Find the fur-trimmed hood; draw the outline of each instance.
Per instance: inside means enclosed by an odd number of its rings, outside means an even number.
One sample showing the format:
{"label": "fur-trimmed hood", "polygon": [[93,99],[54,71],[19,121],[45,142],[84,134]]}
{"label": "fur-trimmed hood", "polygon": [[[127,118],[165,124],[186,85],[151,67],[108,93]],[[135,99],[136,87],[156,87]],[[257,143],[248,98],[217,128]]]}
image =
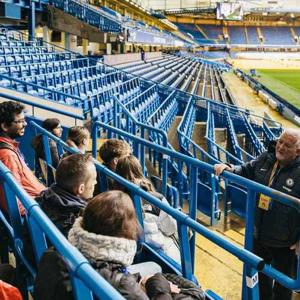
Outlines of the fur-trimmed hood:
{"label": "fur-trimmed hood", "polygon": [[78,248],[79,250],[92,264],[101,261],[111,262],[118,263],[124,266],[128,266],[132,264],[137,248],[136,241],[123,238],[109,236],[92,233],[87,231],[83,229],[81,225],[82,221],[82,217],[76,218],[76,220],[72,228],[69,233],[68,238],[71,244]]}

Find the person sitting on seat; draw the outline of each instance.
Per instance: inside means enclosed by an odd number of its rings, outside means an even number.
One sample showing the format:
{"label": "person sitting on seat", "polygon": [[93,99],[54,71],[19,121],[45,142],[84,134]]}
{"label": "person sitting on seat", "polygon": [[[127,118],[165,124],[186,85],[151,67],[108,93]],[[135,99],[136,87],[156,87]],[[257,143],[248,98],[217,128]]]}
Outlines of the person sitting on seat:
{"label": "person sitting on seat", "polygon": [[[148,283],[149,284],[154,276],[141,278],[140,274],[130,274],[128,270],[132,263],[137,250],[137,245],[136,241],[139,234],[139,227],[131,198],[125,192],[113,190],[98,195],[91,200],[84,211],[83,216],[77,219],[69,233],[68,238],[71,244],[78,248],[81,253],[86,257],[94,268],[127,299],[149,299],[139,282],[144,286]],[[151,299],[159,299],[160,294],[171,294],[170,283],[162,276],[161,281],[151,288],[154,295],[156,290],[158,297],[151,297]]]}
{"label": "person sitting on seat", "polygon": [[104,165],[110,169],[110,170],[115,171],[117,163],[118,163],[118,159],[124,156],[131,154],[131,150],[130,145],[126,142],[125,141],[113,138],[114,139],[109,139],[102,144],[99,149],[99,155],[102,160]]}
{"label": "person sitting on seat", "polygon": [[[17,182],[31,197],[36,197],[45,187],[34,175],[27,165],[19,148],[19,143],[15,139],[23,136],[25,132],[26,122],[24,112],[25,106],[17,102],[9,101],[0,103],[0,159],[5,166],[11,171]],[[0,188],[0,207],[5,212],[7,212],[7,207],[4,192],[2,186]],[[18,201],[19,210],[22,215],[24,215],[25,211],[20,202]]]}
{"label": "person sitting on seat", "polygon": [[[127,299],[132,300],[159,300],[175,299],[188,300],[196,299],[201,300],[205,299],[203,291],[189,280],[175,274],[162,274],[160,265],[150,261],[143,263],[132,265],[137,249],[137,241],[140,231],[134,207],[131,198],[125,192],[113,190],[98,195],[88,202],[82,217],[77,218],[68,235],[68,239],[87,259],[95,270]],[[50,300],[54,299],[59,300],[74,299],[71,282],[65,258],[55,251],[50,250],[45,252],[39,264],[34,291],[34,299]]]}
{"label": "person sitting on seat", "polygon": [[[62,128],[60,122],[60,120],[56,118],[48,118],[50,119],[45,119],[42,124],[42,127],[54,135],[59,138],[62,136]],[[41,157],[44,161],[45,159],[44,145],[43,143],[42,134],[40,134],[35,137],[34,137],[32,141],[32,145],[35,151],[35,157],[37,163]],[[49,146],[52,160],[52,164],[54,168],[56,168],[59,162],[59,156],[57,147],[56,142],[51,139],[49,139]]]}
{"label": "person sitting on seat", "polygon": [[86,128],[82,126],[74,126],[70,128],[68,132],[68,136],[66,142],[68,145],[69,146],[79,151],[84,154],[86,152],[88,145],[90,134],[89,130]]}
{"label": "person sitting on seat", "polygon": [[[163,211],[143,200],[144,224],[145,241],[154,246],[160,249],[179,264],[181,263],[180,253],[176,236],[177,234],[177,227],[176,222],[173,218]],[[153,196],[159,199],[166,204],[169,204],[165,197],[156,191],[150,180],[149,180],[144,176],[140,162],[134,155],[130,155],[119,158],[116,168],[116,173],[131,182],[137,185]],[[114,184],[114,189],[118,189],[123,191],[128,192],[123,186],[116,182]]]}
{"label": "person sitting on seat", "polygon": [[35,199],[40,205],[43,210],[64,235],[67,236],[68,232],[72,226],[75,220],[79,215],[80,211],[86,206],[86,201],[91,198],[92,198],[96,181],[96,170],[91,154],[73,154],[61,160],[56,171],[56,183],[47,189],[41,192],[41,194]]}
{"label": "person sitting on seat", "polygon": [[[107,140],[100,146],[99,151],[99,155],[101,160],[103,161],[103,165],[110,169],[111,171],[115,171],[117,163],[118,163],[118,159],[131,153],[130,145],[126,142],[118,139],[113,138]],[[97,180],[98,184],[95,190],[95,195],[99,193],[108,189],[112,189],[113,185],[113,180],[110,178],[99,174]]]}

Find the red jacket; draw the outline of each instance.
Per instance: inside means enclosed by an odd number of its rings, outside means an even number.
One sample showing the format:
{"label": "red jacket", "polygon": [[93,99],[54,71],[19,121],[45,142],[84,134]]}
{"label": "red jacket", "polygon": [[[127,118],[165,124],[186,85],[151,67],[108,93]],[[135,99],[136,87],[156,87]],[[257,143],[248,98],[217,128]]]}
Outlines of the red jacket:
{"label": "red jacket", "polygon": [[[4,143],[8,145],[9,149],[0,147],[0,159],[5,166],[10,170],[16,179],[16,180],[24,189],[30,196],[35,197],[40,194],[41,191],[45,189],[45,188],[34,175],[25,162],[23,158],[19,149],[19,143],[9,138],[0,137],[0,143]],[[7,212],[7,208],[3,189],[0,185],[0,208]],[[20,212],[23,215],[25,211],[20,202],[18,201]]]}
{"label": "red jacket", "polygon": [[16,287],[9,285],[11,284],[5,283],[6,282],[0,280],[0,299],[3,300],[21,300],[23,299],[19,291]]}

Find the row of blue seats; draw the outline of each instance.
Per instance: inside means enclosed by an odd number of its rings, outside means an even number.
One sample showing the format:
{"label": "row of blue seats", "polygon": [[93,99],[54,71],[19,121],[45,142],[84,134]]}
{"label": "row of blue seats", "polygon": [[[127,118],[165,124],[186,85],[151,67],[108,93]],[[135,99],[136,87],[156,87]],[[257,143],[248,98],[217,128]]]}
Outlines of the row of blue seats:
{"label": "row of blue seats", "polygon": [[130,101],[139,95],[141,91],[140,83],[138,78],[132,78],[134,79],[129,79],[123,82],[111,89],[103,92],[100,97],[91,97],[91,109],[92,117],[106,123],[108,123],[112,120],[114,107],[113,95],[122,102]]}
{"label": "row of blue seats", "polygon": [[153,113],[148,119],[147,122],[154,127],[159,128],[167,132],[173,123],[174,120],[177,115],[178,111],[178,103],[176,99],[172,97],[175,93],[175,91],[173,91],[170,96],[165,99],[157,109]]}
{"label": "row of blue seats", "polygon": [[98,28],[102,31],[107,32],[121,32],[122,27],[120,22],[111,18],[107,17],[107,15],[102,14],[101,11],[87,4],[72,0],[62,1],[64,0],[50,0],[50,4],[81,20],[93,26]]}
{"label": "row of blue seats", "polygon": [[4,55],[0,55],[0,66],[10,65],[21,64],[28,64],[42,62],[49,62],[63,60],[67,60],[72,59],[74,55],[72,53],[68,52],[58,52],[54,53],[48,53],[26,54],[16,54]]}
{"label": "row of blue seats", "polygon": [[[76,59],[64,60],[60,60],[52,62],[44,62],[27,64],[7,65],[0,67],[1,74],[9,76],[18,78],[22,77],[29,76],[59,72],[80,68],[84,68],[89,66],[89,60],[86,58],[74,58]],[[100,72],[103,72],[103,67],[98,65],[97,68],[100,69]]]}
{"label": "row of blue seats", "polygon": [[122,82],[122,74],[118,72],[107,74],[101,74],[99,71],[99,74],[91,74],[96,67],[85,67],[87,68],[75,69],[67,71],[57,72],[53,73],[21,78],[21,80],[43,86],[59,90],[63,89],[65,93],[74,94],[79,95],[81,92],[86,94],[95,95],[102,92],[105,88],[108,89]]}
{"label": "row of blue seats", "polygon": [[160,104],[160,98],[157,91],[157,88],[154,84],[147,89],[145,90],[128,102],[124,102],[126,108],[127,108],[134,118],[141,122],[145,122],[150,115],[155,111]]}
{"label": "row of blue seats", "polygon": [[27,54],[46,53],[53,53],[54,51],[53,47],[52,49],[47,47],[42,46],[38,46],[30,47],[26,46],[20,47],[21,46],[14,47],[0,46],[0,55],[15,54]]}

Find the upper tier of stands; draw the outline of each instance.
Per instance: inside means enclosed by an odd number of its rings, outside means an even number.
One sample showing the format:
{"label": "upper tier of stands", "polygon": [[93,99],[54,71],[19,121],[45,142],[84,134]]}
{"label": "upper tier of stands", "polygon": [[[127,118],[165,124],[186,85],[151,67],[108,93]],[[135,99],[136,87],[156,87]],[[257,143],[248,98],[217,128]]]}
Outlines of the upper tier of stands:
{"label": "upper tier of stands", "polygon": [[154,26],[150,26],[140,21],[136,21],[127,16],[123,16],[111,9],[104,7],[99,7],[87,4],[88,3],[76,0],[63,1],[65,0],[49,0],[49,4],[79,19],[86,23],[98,28],[104,32],[123,33],[125,38],[128,42],[170,46],[190,46],[191,44],[185,41],[168,31],[164,31],[160,30]]}
{"label": "upper tier of stands", "polygon": [[263,43],[267,45],[292,45],[296,44],[291,32],[290,27],[261,27],[260,26],[263,37]]}
{"label": "upper tier of stands", "polygon": [[[276,46],[278,47],[283,46],[297,46],[299,38],[299,27],[279,26],[274,27],[262,26],[224,26],[218,25],[196,24],[175,24],[182,30],[194,36],[195,41],[200,44],[214,44],[247,45]],[[292,30],[292,29],[295,31],[295,37]],[[228,37],[226,36],[228,31]]]}

